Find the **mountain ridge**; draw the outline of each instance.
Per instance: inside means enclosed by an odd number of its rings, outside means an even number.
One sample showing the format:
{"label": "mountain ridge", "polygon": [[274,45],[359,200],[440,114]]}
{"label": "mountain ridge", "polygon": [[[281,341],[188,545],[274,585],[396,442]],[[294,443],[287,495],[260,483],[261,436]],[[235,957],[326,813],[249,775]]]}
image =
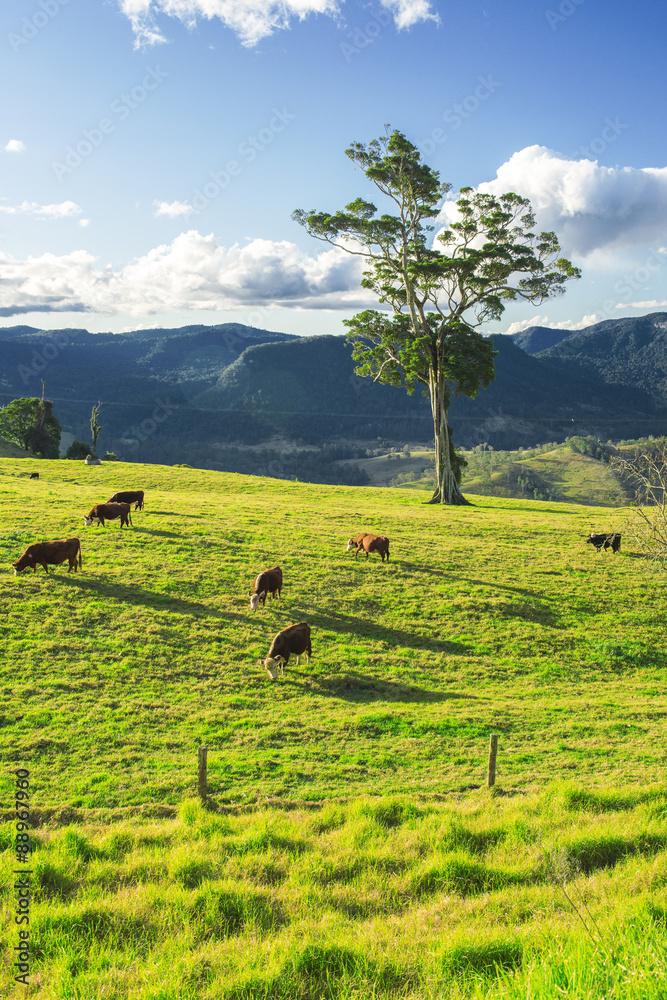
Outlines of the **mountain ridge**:
{"label": "mountain ridge", "polygon": [[[0,335],[0,404],[22,395],[41,395],[41,378],[67,436],[88,439],[91,406],[102,399],[103,446],[123,458],[170,463],[184,461],[223,468],[233,448],[269,447],[276,437],[299,449],[354,443],[353,449],[383,440],[395,444],[430,441],[432,420],[428,398],[357,377],[346,339],[329,335],[301,337],[234,324],[194,325],[178,328],[95,334],[79,329],[44,331],[24,326],[5,328]],[[667,313],[604,322],[584,331],[556,331],[558,342],[534,354],[517,345],[517,335],[492,337],[497,350],[495,381],[474,399],[453,397],[450,412],[456,445],[470,447],[486,442],[496,448],[528,447],[578,434],[618,439],[663,433],[667,422]],[[536,327],[526,331],[528,346],[544,343],[550,328]]]}

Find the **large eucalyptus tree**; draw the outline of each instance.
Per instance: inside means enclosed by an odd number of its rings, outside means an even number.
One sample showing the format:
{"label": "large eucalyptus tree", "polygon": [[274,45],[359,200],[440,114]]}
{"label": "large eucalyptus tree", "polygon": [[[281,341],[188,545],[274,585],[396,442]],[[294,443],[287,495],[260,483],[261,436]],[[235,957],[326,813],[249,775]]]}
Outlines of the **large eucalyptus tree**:
{"label": "large eucalyptus tree", "polygon": [[391,385],[403,385],[411,395],[419,383],[430,398],[434,426],[436,487],[430,503],[467,504],[458,486],[448,415],[452,394],[473,397],[494,378],[494,345],[476,329],[483,323],[500,318],[508,301],[524,300],[535,305],[564,291],[564,281],[579,276],[579,270],[563,257],[554,232],[533,233],[534,219],[529,201],[511,192],[497,197],[462,188],[458,202],[458,219],[434,238],[429,235],[451,185],[440,182],[438,173],[422,162],[418,149],[398,130],[365,144],[355,142],[345,152],[390,204],[395,214],[380,214],[374,204],[360,197],[336,213],[296,210],[292,217],[314,237],[367,260],[361,284],[374,292],[387,311],[365,310],[346,322],[357,374]]}

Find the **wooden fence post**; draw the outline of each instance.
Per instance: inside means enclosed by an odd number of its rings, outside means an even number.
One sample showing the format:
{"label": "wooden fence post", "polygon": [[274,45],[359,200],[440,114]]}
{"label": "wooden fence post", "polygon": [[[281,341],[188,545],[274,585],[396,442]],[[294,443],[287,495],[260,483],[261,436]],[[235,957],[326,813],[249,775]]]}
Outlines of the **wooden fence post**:
{"label": "wooden fence post", "polygon": [[496,761],[498,742],[498,734],[491,734],[490,741],[488,763],[487,786],[489,789],[495,785],[496,769]]}
{"label": "wooden fence post", "polygon": [[205,802],[207,797],[207,752],[208,748],[201,745],[198,749],[198,792],[202,802]]}

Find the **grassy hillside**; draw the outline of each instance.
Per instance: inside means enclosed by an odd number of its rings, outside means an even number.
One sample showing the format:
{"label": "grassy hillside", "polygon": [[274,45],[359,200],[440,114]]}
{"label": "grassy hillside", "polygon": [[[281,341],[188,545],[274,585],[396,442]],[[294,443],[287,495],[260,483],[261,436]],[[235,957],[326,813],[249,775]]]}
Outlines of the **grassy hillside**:
{"label": "grassy hillside", "polygon": [[[18,757],[39,761],[41,802],[91,808],[157,801],[177,803],[192,785],[194,746],[204,742],[221,749],[211,760],[215,795],[238,803],[250,795],[317,800],[335,794],[392,791],[409,776],[423,789],[445,791],[480,781],[489,732],[495,726],[508,737],[512,786],[524,787],[550,778],[554,764],[590,768],[588,737],[541,757],[553,737],[558,748],[562,723],[553,707],[585,683],[588,698],[597,679],[604,704],[613,695],[624,718],[635,669],[661,670],[658,651],[665,648],[661,583],[647,581],[635,553],[598,557],[583,540],[591,530],[620,529],[625,515],[591,508],[482,498],[470,509],[433,509],[416,492],[310,486],[187,469],[41,461],[39,481],[22,478],[23,462],[2,461],[2,658],[17,687],[7,715]],[[272,686],[258,661],[281,626],[301,619],[311,622],[315,655],[311,668],[289,666],[285,680]],[[31,540],[81,536],[84,564],[83,572],[11,575],[11,563]],[[145,488],[148,502],[131,530],[83,526],[82,515],[118,488]],[[283,599],[251,614],[246,594],[257,571],[280,563],[286,582]],[[392,560],[388,565],[344,552],[347,538],[362,529],[383,531],[392,539]],[[591,773],[618,768],[624,781],[651,767],[656,751],[642,741],[635,754],[624,741],[621,761],[607,752]]]}
{"label": "grassy hillside", "polygon": [[[628,503],[629,496],[608,464],[578,451],[566,442],[558,445],[552,443],[535,448],[512,451],[492,450],[461,450],[468,464],[463,473],[462,487],[469,494],[522,499],[553,500],[587,505],[617,507]],[[433,490],[433,451],[414,447],[407,455],[400,450],[366,459],[356,459],[354,464],[367,473],[372,486],[401,486],[412,489]]]}
{"label": "grassy hillside", "polygon": [[[321,487],[183,468],[42,461],[36,482],[25,478],[25,462],[4,458],[0,463],[0,661],[4,698],[0,738],[5,761],[31,770],[33,818],[47,824],[34,833],[34,995],[42,997],[219,997],[252,998],[525,996],[529,976],[612,975],[665,978],[664,940],[656,929],[666,913],[667,813],[664,775],[665,664],[664,583],[625,542],[622,553],[597,555],[584,540],[589,531],[621,529],[626,511],[481,497],[468,509],[433,509],[417,491]],[[13,576],[11,564],[30,541],[73,536],[82,538],[84,569]],[[272,684],[259,662],[279,628],[304,619],[312,625],[314,657]],[[146,489],[146,509],[134,514],[134,529],[83,527],[82,514],[123,487]],[[580,890],[619,960],[606,964],[576,929],[578,918],[554,882],[563,866],[573,865],[571,894]],[[247,594],[256,571],[278,563],[285,573],[283,598],[252,614]],[[366,528],[391,536],[390,563],[345,553],[346,538]],[[209,789],[217,815],[203,814],[189,802],[195,792],[197,747],[209,745]],[[483,787],[489,734],[499,733],[498,794],[492,798]],[[610,982],[602,992],[564,992],[568,996],[655,997]],[[12,899],[6,901],[1,941],[8,954],[13,946]],[[11,873],[13,824],[2,827],[5,874]],[[630,952],[630,926],[654,947]],[[558,995],[547,980],[531,997]],[[13,778],[5,772],[4,801],[10,803]]]}
{"label": "grassy hillside", "polygon": [[464,471],[463,488],[469,492],[475,494],[533,498],[600,506],[616,507],[629,503],[629,497],[608,463],[593,458],[574,449],[567,442],[559,445],[546,445],[541,448],[511,452],[476,451],[464,453],[469,465]]}
{"label": "grassy hillside", "polygon": [[[30,457],[28,452],[0,437],[0,458],[17,458]],[[39,460],[35,458],[35,470],[37,470]]]}

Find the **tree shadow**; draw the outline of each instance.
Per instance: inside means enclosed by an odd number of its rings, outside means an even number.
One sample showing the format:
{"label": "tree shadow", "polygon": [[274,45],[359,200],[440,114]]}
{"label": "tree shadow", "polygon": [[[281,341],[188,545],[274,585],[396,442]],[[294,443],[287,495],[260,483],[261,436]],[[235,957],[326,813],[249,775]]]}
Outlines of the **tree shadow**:
{"label": "tree shadow", "polygon": [[453,573],[448,570],[426,568],[421,565],[408,562],[401,560],[401,566],[406,567],[413,572],[426,574],[431,577],[436,577],[440,578],[446,575],[447,580],[454,580],[483,587],[490,589],[498,589],[505,590],[522,594],[539,599],[542,595],[536,591],[516,586],[500,583],[495,580],[491,581],[486,581],[481,579],[463,576],[459,574]]}
{"label": "tree shadow", "polygon": [[146,528],[142,526],[135,526],[135,530],[147,534],[173,538],[183,538],[184,536],[179,533],[157,529]]}
{"label": "tree shadow", "polygon": [[[288,665],[284,678],[285,684],[290,684],[301,690],[306,685],[313,693],[326,697],[336,698],[352,702],[395,701],[405,703],[436,703],[450,700],[467,699],[477,700],[477,696],[458,692],[444,692],[422,688],[406,683],[399,683],[385,679],[350,671],[331,676],[319,677],[308,672],[293,668]],[[290,678],[290,674],[299,677],[298,681]]]}
{"label": "tree shadow", "polygon": [[526,621],[532,622],[554,628],[558,626],[560,621],[558,614],[543,604],[536,606],[524,603],[510,601],[494,608],[492,616],[504,619],[519,618]]}
{"label": "tree shadow", "polygon": [[178,511],[166,511],[149,509],[145,509],[144,513],[154,514],[158,516],[184,517],[198,519],[208,516],[204,514],[195,514]]}
{"label": "tree shadow", "polygon": [[131,604],[140,604],[155,610],[167,610],[173,613],[198,617],[214,618],[227,621],[247,622],[247,616],[233,612],[222,612],[205,604],[157,592],[145,590],[133,584],[103,579],[86,579],[69,574],[57,578],[62,584],[71,586],[83,592],[92,592],[108,598]]}

